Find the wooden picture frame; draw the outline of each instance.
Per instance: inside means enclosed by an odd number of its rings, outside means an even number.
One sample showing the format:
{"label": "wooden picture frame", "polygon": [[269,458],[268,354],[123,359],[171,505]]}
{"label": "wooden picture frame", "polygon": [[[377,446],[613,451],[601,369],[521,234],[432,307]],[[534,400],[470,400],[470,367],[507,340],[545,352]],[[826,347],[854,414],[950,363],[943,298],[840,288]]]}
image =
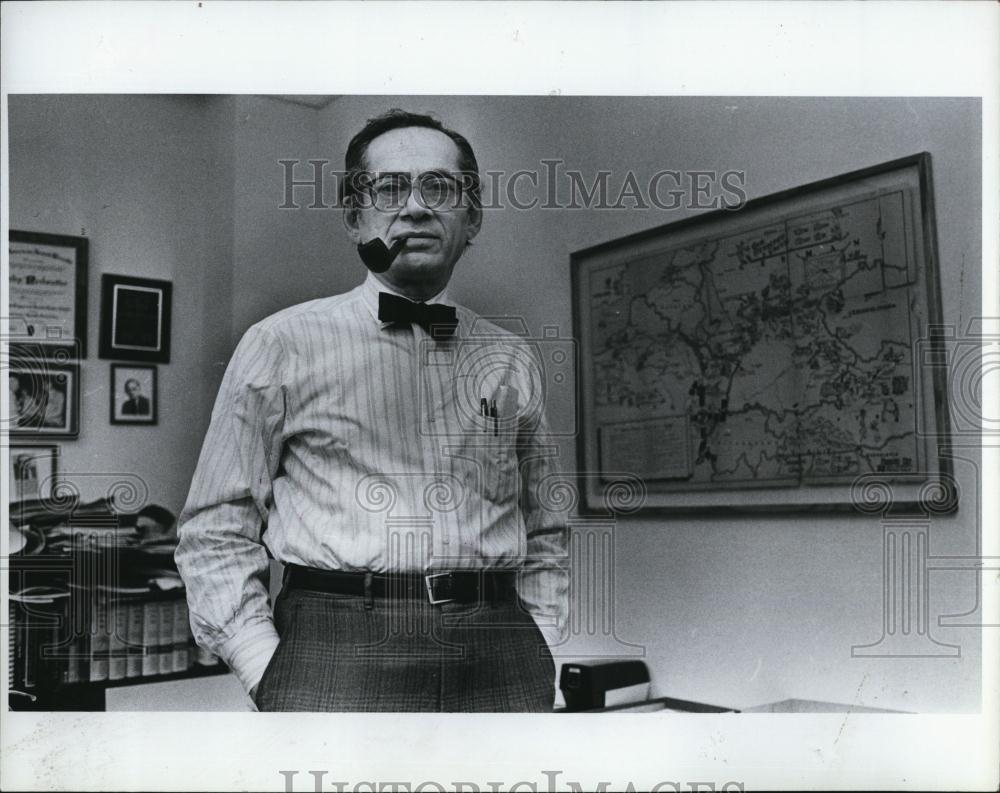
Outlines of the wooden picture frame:
{"label": "wooden picture frame", "polygon": [[669,512],[837,509],[871,511],[873,497],[895,507],[945,512],[958,508],[948,453],[949,422],[945,367],[924,365],[926,359],[944,360],[930,154],[922,153],[749,201],[742,208],[714,211],[575,252],[571,256],[574,329],[580,348],[580,434],[577,451],[583,511],[611,512],[609,492],[626,480],[641,492],[642,509]]}
{"label": "wooden picture frame", "polygon": [[99,356],[105,359],[168,363],[170,358],[170,340],[172,283],[165,281],[112,274],[103,274],[102,281],[101,322]]}
{"label": "wooden picture frame", "polygon": [[26,445],[12,444],[9,448],[9,499],[12,503],[27,500],[46,500],[51,499],[57,483],[60,448],[56,445]]}
{"label": "wooden picture frame", "polygon": [[8,383],[10,398],[10,437],[15,438],[75,438],[79,435],[80,368],[78,363],[71,361],[50,360],[16,346],[12,346],[8,375]]}
{"label": "wooden picture frame", "polygon": [[126,364],[112,364],[110,368],[110,423],[114,425],[145,425],[152,426],[158,424],[158,398],[157,367]]}
{"label": "wooden picture frame", "polygon": [[67,349],[81,358],[87,357],[88,238],[17,230],[9,230],[9,331],[12,338],[43,346],[48,356]]}

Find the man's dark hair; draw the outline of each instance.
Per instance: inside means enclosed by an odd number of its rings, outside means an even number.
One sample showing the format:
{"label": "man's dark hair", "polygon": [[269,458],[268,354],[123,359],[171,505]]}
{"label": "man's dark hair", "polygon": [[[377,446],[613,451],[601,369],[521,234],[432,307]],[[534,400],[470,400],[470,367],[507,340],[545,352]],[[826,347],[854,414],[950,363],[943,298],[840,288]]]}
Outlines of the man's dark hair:
{"label": "man's dark hair", "polygon": [[391,130],[412,127],[423,127],[438,131],[448,136],[455,144],[459,152],[459,165],[464,191],[471,199],[474,206],[479,206],[481,191],[478,161],[471,145],[463,135],[444,126],[440,121],[429,115],[412,113],[398,108],[394,108],[370,120],[351,140],[345,154],[345,174],[340,186],[340,201],[345,205],[357,195],[360,177],[367,169],[365,158],[369,144],[377,137]]}

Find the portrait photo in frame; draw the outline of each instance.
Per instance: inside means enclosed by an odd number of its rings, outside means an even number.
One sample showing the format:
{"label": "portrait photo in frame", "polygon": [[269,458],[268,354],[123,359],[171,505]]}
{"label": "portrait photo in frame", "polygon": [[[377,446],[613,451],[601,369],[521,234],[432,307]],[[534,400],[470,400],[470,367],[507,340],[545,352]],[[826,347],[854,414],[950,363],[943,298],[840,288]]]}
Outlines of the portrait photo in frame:
{"label": "portrait photo in frame", "polygon": [[168,363],[170,356],[170,336],[172,283],[165,281],[110,274],[103,274],[102,281],[101,326],[99,356],[104,359],[127,360]]}
{"label": "portrait photo in frame", "polygon": [[156,425],[158,412],[157,371],[156,366],[137,366],[121,364],[111,364],[110,402],[110,422],[117,425],[127,424]]}

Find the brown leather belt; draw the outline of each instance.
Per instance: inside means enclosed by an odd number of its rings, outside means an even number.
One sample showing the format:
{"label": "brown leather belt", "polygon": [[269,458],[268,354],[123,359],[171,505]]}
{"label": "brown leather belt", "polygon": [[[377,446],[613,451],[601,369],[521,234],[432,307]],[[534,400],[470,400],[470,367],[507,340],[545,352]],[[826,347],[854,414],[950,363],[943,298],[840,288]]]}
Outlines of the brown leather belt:
{"label": "brown leather belt", "polygon": [[290,589],[298,589],[381,598],[408,598],[425,599],[432,604],[452,602],[476,602],[481,600],[504,601],[516,597],[516,571],[457,571],[431,574],[346,572],[324,570],[289,564],[285,569],[284,586]]}

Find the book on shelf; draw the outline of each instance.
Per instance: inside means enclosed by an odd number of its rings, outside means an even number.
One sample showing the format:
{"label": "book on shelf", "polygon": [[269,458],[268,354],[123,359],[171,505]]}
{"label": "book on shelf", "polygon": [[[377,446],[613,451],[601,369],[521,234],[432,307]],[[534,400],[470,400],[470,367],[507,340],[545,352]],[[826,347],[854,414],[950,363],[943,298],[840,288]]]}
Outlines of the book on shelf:
{"label": "book on shelf", "polygon": [[120,680],[126,678],[127,657],[128,597],[115,597],[108,601],[110,612],[108,622],[109,626],[113,626],[109,641],[109,680]]}
{"label": "book on shelf", "polygon": [[8,679],[10,689],[27,693],[43,688],[49,688],[64,681],[61,659],[67,655],[65,647],[69,637],[66,629],[68,609],[69,593],[45,585],[11,592],[9,598],[9,635],[12,640],[9,661]]}
{"label": "book on shelf", "polygon": [[15,670],[16,666],[15,654],[17,645],[16,638],[16,606],[15,601],[9,599],[8,616],[8,690],[14,690],[16,678]]}
{"label": "book on shelf", "polygon": [[71,637],[71,641],[68,651],[64,681],[69,684],[79,683],[89,679],[89,668],[88,664],[89,644],[86,634],[75,634]]}
{"label": "book on shelf", "polygon": [[90,594],[90,609],[89,678],[90,682],[106,681],[109,677],[109,664],[110,638],[108,626],[107,596],[98,590],[92,590]]}
{"label": "book on shelf", "polygon": [[150,676],[159,674],[159,658],[157,652],[157,647],[160,635],[159,624],[160,611],[159,602],[147,598],[142,604],[143,621],[142,636],[142,659],[141,668],[142,676]]}
{"label": "book on shelf", "polygon": [[194,645],[189,624],[189,615],[184,589],[139,591],[98,586],[90,589],[70,585],[60,592],[52,587],[27,589],[12,593],[9,601],[11,650],[8,680],[10,689],[27,693],[53,689],[63,684],[102,684],[129,679],[139,682],[143,678],[182,673],[196,666],[217,664],[217,659]]}
{"label": "book on shelf", "polygon": [[[37,703],[58,703],[60,687],[121,685],[217,665],[218,659],[195,645],[191,634],[185,588],[172,559],[176,539],[153,531],[116,512],[107,500],[84,504],[68,501],[65,513],[53,511],[53,505],[36,501],[20,502],[14,512],[23,540],[10,555],[9,650],[8,684],[11,691],[24,694]],[[77,695],[67,691],[70,700]]]}
{"label": "book on shelf", "polygon": [[128,599],[126,606],[126,678],[142,677],[142,669],[144,648],[143,643],[143,601],[138,597],[133,597]]}
{"label": "book on shelf", "polygon": [[190,642],[189,613],[185,595],[181,594],[173,599],[173,633],[172,656],[172,672],[185,672],[189,667],[189,659],[188,646]]}
{"label": "book on shelf", "polygon": [[162,598],[159,602],[159,626],[157,646],[158,668],[160,674],[167,674],[173,671],[173,644],[174,622],[174,607],[172,599]]}

